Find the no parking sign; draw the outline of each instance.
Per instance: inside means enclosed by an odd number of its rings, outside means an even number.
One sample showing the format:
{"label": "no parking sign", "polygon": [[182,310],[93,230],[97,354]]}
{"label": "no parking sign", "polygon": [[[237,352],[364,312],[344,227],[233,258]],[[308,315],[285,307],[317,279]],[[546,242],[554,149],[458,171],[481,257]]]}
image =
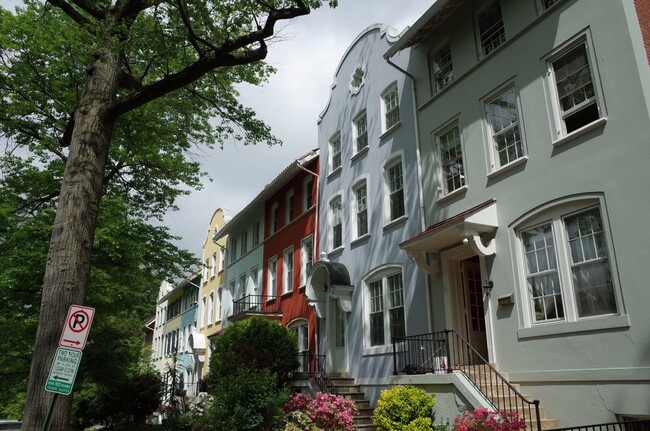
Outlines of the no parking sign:
{"label": "no parking sign", "polygon": [[76,305],[72,305],[69,309],[59,343],[59,346],[79,350],[83,350],[85,346],[87,337],[91,326],[93,317],[95,312],[94,308]]}

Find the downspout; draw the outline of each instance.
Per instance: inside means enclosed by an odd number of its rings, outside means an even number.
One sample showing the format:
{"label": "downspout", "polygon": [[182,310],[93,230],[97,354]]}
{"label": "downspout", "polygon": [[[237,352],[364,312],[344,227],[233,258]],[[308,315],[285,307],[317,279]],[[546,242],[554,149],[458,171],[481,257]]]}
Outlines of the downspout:
{"label": "downspout", "polygon": [[[420,231],[423,231],[426,227],[424,201],[423,194],[420,147],[419,122],[417,104],[417,94],[415,77],[410,73],[393,62],[389,56],[383,56],[388,64],[410,79],[413,96],[412,109],[413,109],[415,133],[418,188],[418,194],[420,209],[420,217],[421,227]],[[427,308],[428,310],[427,317],[429,332],[433,332],[432,312],[431,303],[431,289],[430,276],[425,274]]]}
{"label": "downspout", "polygon": [[[320,200],[319,191],[319,183],[320,175],[306,168],[299,163],[301,162],[296,162],[298,168],[314,176],[316,180],[316,189],[315,212],[315,218],[314,241],[314,245],[320,246],[318,241],[319,223],[319,204]],[[316,247],[312,247],[312,262],[315,262],[314,255]]]}
{"label": "downspout", "polygon": [[[319,205],[320,201],[319,186],[320,175],[306,168],[299,163],[301,162],[297,162],[297,167],[311,175],[315,176],[316,184],[315,214],[314,229],[314,246],[312,246],[312,265],[315,261],[314,254],[317,248],[320,248],[320,245],[318,241],[319,237],[318,235],[319,231]],[[317,322],[314,331],[315,354],[318,354],[319,348],[319,326]],[[318,323],[318,318],[316,320]],[[319,162],[320,164],[320,157]]]}

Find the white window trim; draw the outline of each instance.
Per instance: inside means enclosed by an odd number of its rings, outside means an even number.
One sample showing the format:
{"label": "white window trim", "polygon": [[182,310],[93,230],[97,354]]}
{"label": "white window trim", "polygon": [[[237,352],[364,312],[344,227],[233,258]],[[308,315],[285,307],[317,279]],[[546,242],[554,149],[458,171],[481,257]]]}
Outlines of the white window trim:
{"label": "white window trim", "polygon": [[[390,155],[382,165],[383,173],[383,212],[384,228],[388,227],[401,220],[408,218],[407,189],[407,180],[404,159],[404,151],[401,150]],[[391,218],[391,212],[390,197],[391,193],[390,186],[389,169],[398,163],[401,163],[402,177],[402,189],[404,204],[404,214],[394,219]]]}
{"label": "white window trim", "polygon": [[215,323],[219,324],[222,320],[223,316],[222,317],[223,311],[223,286],[220,286],[217,291],[216,302],[216,319]]}
{"label": "white window trim", "polygon": [[545,14],[546,13],[557,8],[560,3],[564,0],[557,0],[554,4],[549,7],[545,9],[543,5],[543,0],[537,0],[536,3],[538,14],[539,15]]}
{"label": "white window trim", "polygon": [[[328,167],[329,175],[333,175],[334,173],[339,172],[342,168],[343,154],[342,135],[340,131],[338,131],[332,135],[328,142]],[[335,155],[334,150],[334,143],[338,143],[339,150],[338,153],[339,158],[339,162],[338,166],[334,166],[334,159]]]}
{"label": "white window trim", "polygon": [[[387,264],[379,267],[369,273],[363,280],[363,332],[364,336],[363,347],[363,355],[374,355],[387,354],[392,352],[392,344],[390,332],[390,319],[386,320],[386,315],[388,312],[388,292],[386,288],[386,278],[400,273],[402,280],[403,295],[405,294],[405,288],[404,269],[401,265]],[[382,293],[384,297],[384,345],[371,346],[370,335],[370,312],[371,308],[369,290],[370,283],[380,280],[384,283],[384,288]],[[403,297],[405,335],[409,332],[406,327],[407,321],[406,299]]]}
{"label": "white window trim", "polygon": [[[267,271],[268,271],[266,295],[271,299],[278,295],[277,288],[277,264],[278,260],[277,256],[272,256],[268,261]],[[275,276],[273,276],[273,272],[270,270],[275,266]],[[274,284],[274,280],[275,282],[275,287]]]}
{"label": "white window trim", "polygon": [[214,252],[211,257],[210,276],[210,278],[214,278],[216,276],[217,268],[217,252]]}
{"label": "white window trim", "polygon": [[[443,42],[437,45],[434,49],[430,51],[427,57],[429,70],[430,84],[431,96],[439,94],[443,92],[450,86],[454,83],[456,79],[454,75],[453,59],[450,40],[448,39]],[[443,88],[439,89],[437,87],[435,77],[435,73],[433,69],[433,59],[447,47],[449,47],[451,58],[450,62],[451,64],[451,82],[447,83]]]}
{"label": "white window trim", "polygon": [[[314,251],[313,236],[309,235],[301,240],[301,252],[300,269],[301,273],[300,277],[301,281],[301,286],[305,286],[307,282],[308,272],[306,265],[309,257],[310,260],[311,258],[312,268],[314,263]],[[305,248],[307,243],[311,243],[311,256],[308,256]]]}
{"label": "white window trim", "polygon": [[[351,209],[350,214],[351,218],[350,223],[352,235],[352,242],[370,236],[371,216],[371,197],[369,191],[369,182],[368,175],[364,175],[356,180],[351,187],[350,200],[350,207]],[[367,232],[359,236],[357,220],[358,211],[357,202],[357,190],[363,185],[365,185],[366,191],[366,221],[367,225],[366,228]]]}
{"label": "white window trim", "polygon": [[206,326],[206,320],[207,296],[203,295],[200,305],[199,313],[200,327],[203,328]]}
{"label": "white window trim", "polygon": [[[338,193],[333,196],[330,200],[328,204],[328,216],[329,228],[327,233],[328,237],[329,247],[330,253],[343,249],[345,244],[343,230],[344,232],[344,209],[343,202],[344,202],[342,193]],[[341,211],[340,217],[341,223],[341,244],[337,246],[334,246],[334,216],[333,205],[336,201],[340,201]]]}
{"label": "white window trim", "polygon": [[[355,116],[352,121],[352,139],[353,159],[354,156],[367,150],[369,146],[369,141],[368,118],[367,111],[365,108],[358,112]],[[358,149],[357,141],[359,137],[357,124],[361,118],[365,117],[366,126],[365,129],[366,140],[366,144],[362,149]]]}
{"label": "white window trim", "polygon": [[[479,59],[485,58],[491,55],[495,52],[497,52],[509,41],[508,35],[506,30],[505,21],[501,4],[500,0],[495,0],[490,2],[476,12],[474,18],[474,23],[476,35],[476,41],[478,49],[479,55]],[[479,25],[479,15],[483,13],[495,3],[498,3],[501,10],[501,19],[503,23],[503,27],[505,40],[501,42],[498,46],[494,48],[488,53],[485,52],[485,48],[481,40],[481,35]]]}
{"label": "white window trim", "polygon": [[[399,90],[397,81],[394,81],[385,88],[382,92],[380,98],[381,114],[382,136],[383,136],[401,125],[401,116],[399,111],[400,107],[399,98]],[[395,124],[388,127],[387,122],[387,114],[388,114],[386,106],[386,96],[394,91],[397,93],[397,105],[395,109],[399,110],[398,111],[398,119]]]}
{"label": "white window trim", "polygon": [[208,301],[208,307],[207,305],[208,310],[208,314],[207,325],[209,326],[213,324],[214,320],[214,292],[210,292],[209,294]]}
{"label": "white window trim", "polygon": [[[525,130],[520,99],[520,94],[515,84],[514,80],[510,80],[493,91],[489,95],[482,99],[483,113],[486,136],[487,148],[487,156],[488,167],[487,165],[488,178],[494,177],[526,162],[528,158],[528,152],[526,143]],[[493,127],[490,117],[489,104],[497,99],[502,95],[511,90],[514,90],[516,108],[517,108],[519,134],[521,140],[522,152],[521,156],[503,165],[500,165],[495,141],[493,137]]]}
{"label": "white window trim", "polygon": [[[310,174],[305,177],[303,181],[303,195],[302,204],[303,212],[308,210],[310,207],[315,205],[315,194],[313,189],[314,181],[316,181],[313,175]],[[312,188],[311,192],[312,198],[312,205],[310,206],[307,205],[307,199],[309,192],[308,187],[311,180]]]}
{"label": "white window trim", "polygon": [[[543,58],[545,69],[547,95],[550,101],[551,121],[553,136],[553,146],[561,146],[569,141],[604,125],[607,121],[607,111],[599,71],[596,55],[593,48],[593,44],[590,30],[588,29],[563,43]],[[584,45],[585,47],[595,94],[595,101],[599,114],[599,118],[569,133],[566,132],[566,128],[562,116],[562,109],[560,106],[559,98],[552,63],[559,58],[575,49],[580,45]],[[552,6],[553,9],[557,4]]]}
{"label": "white window trim", "polygon": [[[435,167],[436,171],[435,175],[439,185],[437,188],[438,196],[437,201],[444,200],[457,195],[468,189],[467,173],[466,169],[465,146],[465,141],[463,135],[464,130],[460,126],[459,117],[457,116],[448,121],[432,133],[432,141],[435,146],[437,154],[437,162]],[[455,128],[458,129],[460,143],[461,157],[463,168],[463,172],[462,176],[463,184],[459,187],[453,190],[447,190],[442,159],[440,137]]]}
{"label": "white window trim", "polygon": [[[285,200],[285,224],[289,224],[296,219],[297,215],[295,212],[295,197],[294,190],[292,189],[286,193]],[[293,217],[289,216],[293,210]]]}
{"label": "white window trim", "polygon": [[[293,292],[294,288],[295,260],[294,250],[293,246],[287,248],[283,251],[282,268],[282,294],[287,294]],[[290,252],[291,256],[290,266],[287,260],[287,256]],[[289,265],[291,268],[291,273],[289,276]]]}
{"label": "white window trim", "polygon": [[279,217],[279,208],[278,210],[279,205],[278,202],[274,202],[271,206],[270,211],[270,227],[269,225],[271,235],[275,234],[280,228],[279,223],[280,222]]}
{"label": "white window trim", "polygon": [[[604,196],[596,194],[585,194],[572,196],[547,203],[524,215],[511,224],[510,232],[513,250],[513,263],[517,271],[518,288],[514,290],[520,302],[519,312],[520,326],[518,332],[519,338],[529,338],[629,327],[629,319],[625,311],[617,268],[616,257],[614,253],[615,248],[609,227],[610,226]],[[608,253],[609,267],[617,309],[617,313],[578,318],[573,285],[570,281],[570,268],[568,246],[563,229],[563,220],[568,216],[586,211],[593,208],[599,208]],[[564,319],[560,320],[533,322],[530,297],[527,288],[527,271],[521,232],[531,228],[549,222],[553,224],[554,239],[564,307]],[[558,235],[556,224],[562,228]]]}

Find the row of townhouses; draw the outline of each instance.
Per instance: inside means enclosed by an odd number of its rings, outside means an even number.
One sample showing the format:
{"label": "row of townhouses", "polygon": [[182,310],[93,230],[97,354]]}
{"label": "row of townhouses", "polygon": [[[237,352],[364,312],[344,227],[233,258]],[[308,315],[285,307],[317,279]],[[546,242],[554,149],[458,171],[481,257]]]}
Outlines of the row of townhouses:
{"label": "row of townhouses", "polygon": [[315,362],[331,376],[349,376],[374,404],[381,390],[394,383],[418,384],[438,394],[438,422],[468,408],[521,403],[520,414],[535,417],[527,400],[538,400],[552,428],[650,417],[650,292],[644,270],[650,231],[640,225],[650,210],[650,3],[645,0],[438,0],[409,28],[401,33],[383,25],[370,25],[352,42],[337,66],[328,103],[318,119],[318,146],[288,166],[240,212],[227,222],[220,208],[213,214],[203,249],[204,269],[175,286],[161,285],[153,337],[153,356],[160,365],[177,350],[190,396],[195,394],[207,372],[211,343],[228,324],[251,315],[263,315],[296,331],[304,370],[312,370]]}

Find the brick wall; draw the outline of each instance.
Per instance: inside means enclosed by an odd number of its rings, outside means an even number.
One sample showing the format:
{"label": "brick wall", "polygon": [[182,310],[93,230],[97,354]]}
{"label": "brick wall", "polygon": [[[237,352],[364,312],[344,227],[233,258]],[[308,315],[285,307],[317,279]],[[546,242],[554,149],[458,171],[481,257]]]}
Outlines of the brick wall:
{"label": "brick wall", "polygon": [[642,33],[647,56],[650,64],[650,0],[635,0],[635,4],[640,25]]}

